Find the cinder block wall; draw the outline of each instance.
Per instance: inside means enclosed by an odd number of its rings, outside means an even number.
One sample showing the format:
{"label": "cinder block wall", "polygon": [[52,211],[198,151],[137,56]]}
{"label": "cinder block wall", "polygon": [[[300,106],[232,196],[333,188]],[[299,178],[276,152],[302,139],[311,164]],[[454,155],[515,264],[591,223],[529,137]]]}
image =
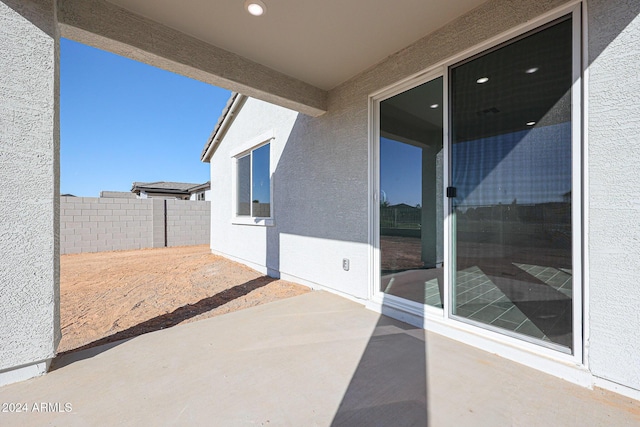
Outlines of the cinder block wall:
{"label": "cinder block wall", "polygon": [[210,240],[210,202],[196,202],[188,200],[167,200],[167,246],[181,246],[190,245],[209,244]]}
{"label": "cinder block wall", "polygon": [[[159,247],[172,246],[203,244],[209,244],[210,214],[210,202],[167,200],[167,214],[165,215],[164,200],[152,199],[91,198],[85,197],[61,197],[60,214],[60,240],[61,254],[126,250]],[[165,228],[167,235],[165,240]]]}
{"label": "cinder block wall", "polygon": [[153,246],[152,209],[152,199],[87,198],[89,197],[61,197],[60,224],[61,254],[147,248]]}

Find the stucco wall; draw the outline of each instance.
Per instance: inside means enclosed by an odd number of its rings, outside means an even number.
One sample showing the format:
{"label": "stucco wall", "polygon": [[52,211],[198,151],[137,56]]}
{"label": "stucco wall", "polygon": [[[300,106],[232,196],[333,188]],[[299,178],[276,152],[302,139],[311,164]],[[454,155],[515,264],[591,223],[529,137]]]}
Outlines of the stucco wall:
{"label": "stucco wall", "polygon": [[[246,103],[244,125],[236,124],[226,139],[245,142],[278,123],[277,136],[282,143],[274,152],[274,208],[277,224],[270,228],[231,225],[231,205],[228,200],[211,210],[227,225],[213,231],[214,245],[232,254],[241,254],[250,263],[366,299],[369,285],[368,240],[370,190],[368,186],[367,95],[548,11],[566,0],[492,0],[394,55],[329,93],[327,114],[316,119],[283,110],[274,113],[258,102]],[[0,155],[3,184],[0,194],[1,246],[3,261],[0,271],[4,296],[0,308],[0,371],[44,360],[53,355],[59,338],[58,301],[58,90],[58,40],[55,24],[54,0],[0,0],[0,128],[2,132]],[[588,168],[588,267],[589,317],[585,320],[590,328],[589,364],[593,374],[640,390],[640,335],[635,333],[640,325],[639,295],[635,275],[640,263],[638,207],[633,200],[640,165],[637,136],[640,132],[637,66],[639,59],[639,6],[636,0],[589,0]],[[228,151],[215,154],[221,166],[220,177],[231,171]],[[352,260],[349,273],[342,270],[342,257]],[[228,174],[215,185],[230,184]]]}
{"label": "stucco wall", "polygon": [[167,211],[165,216],[165,200],[154,199],[91,198],[87,197],[61,197],[60,216],[60,242],[61,253],[65,254],[139,249],[165,246],[165,229],[167,247],[203,244],[209,244],[210,226],[210,202],[196,201],[166,200]]}
{"label": "stucco wall", "polygon": [[[328,113],[317,118],[298,115],[279,160],[275,175],[279,186],[275,194],[276,226],[267,237],[264,229],[252,230],[251,234],[225,232],[221,239],[234,241],[226,244],[234,254],[248,254],[252,261],[260,263],[267,253],[278,253],[269,260],[283,274],[328,286],[357,297],[366,298],[368,289],[368,203],[371,193],[368,187],[368,95],[541,15],[568,2],[563,0],[529,1],[496,0],[489,2],[403,50],[330,92]],[[633,201],[635,191],[640,185],[636,175],[640,167],[640,80],[637,73],[640,60],[640,2],[629,0],[590,0],[588,4],[588,40],[590,81],[587,92],[589,105],[587,194],[588,270],[589,316],[585,321],[590,330],[589,365],[594,375],[640,390],[640,334],[640,301],[636,273],[640,268],[640,246],[639,205]],[[351,272],[342,272],[341,258],[351,258]],[[221,203],[219,216],[228,222],[231,213]],[[229,172],[229,168],[217,171],[213,168],[212,182]],[[234,130],[243,126],[253,129],[249,119],[234,124]],[[257,118],[265,128],[264,118],[248,110],[242,112]],[[217,189],[230,188],[230,181],[223,179]],[[225,155],[215,154],[225,164],[230,163]],[[266,253],[262,244],[265,238],[268,244]]]}
{"label": "stucco wall", "polygon": [[[210,201],[211,199],[211,190],[205,190],[204,193],[204,200],[206,201]],[[197,200],[197,196],[203,192],[198,192],[190,195],[189,200]]]}
{"label": "stucco wall", "polygon": [[[368,270],[366,183],[366,167],[355,164],[361,157],[348,152],[348,144],[343,148],[334,140],[320,144],[321,135],[311,135],[306,117],[290,110],[253,99],[248,99],[211,160],[212,214],[211,246],[213,251],[233,257],[261,271],[313,285],[319,285],[365,299]],[[232,156],[236,149],[268,131],[274,131],[275,139],[271,142],[274,226],[241,225],[231,223],[234,212],[232,201]],[[351,269],[347,272],[342,269],[342,258],[351,259]],[[338,168],[346,159],[349,171],[342,171]],[[364,218],[365,224],[356,224],[351,218]],[[360,169],[360,176],[353,177],[353,170]],[[322,132],[334,132],[320,128],[316,129]],[[365,160],[367,147],[363,145]],[[357,186],[364,181],[364,188]]]}
{"label": "stucco wall", "polygon": [[[588,363],[594,375],[640,390],[640,333],[640,293],[637,276],[640,266],[640,207],[633,199],[640,186],[636,171],[640,170],[640,83],[637,73],[640,60],[640,3],[632,0],[592,0],[588,2],[589,85],[587,94],[589,110],[588,135],[588,244],[588,269],[589,317],[585,320],[590,330]],[[496,0],[488,2],[466,16],[459,19],[392,56],[377,66],[331,92],[329,100],[329,113],[317,119],[303,118],[295,125],[309,129],[307,142],[292,144],[302,150],[305,144],[310,151],[315,147],[334,147],[334,151],[317,167],[331,164],[333,176],[350,177],[350,188],[366,188],[367,95],[518,25],[567,2],[563,1],[547,1],[537,2]],[[352,230],[359,239],[365,234],[366,214],[357,209],[356,203],[361,206],[364,192],[352,193],[348,200],[348,188],[331,186],[334,199],[345,201],[340,210],[357,228]],[[334,222],[339,216],[331,217],[327,211],[318,213],[318,217]],[[347,235],[351,231],[345,223],[338,231]],[[359,282],[358,287],[368,286],[366,282]]]}
{"label": "stucco wall", "polygon": [[[328,113],[315,119],[301,114],[297,117],[279,157],[274,175],[276,189],[274,193],[275,226],[266,228],[228,225],[212,231],[212,249],[264,266],[267,258],[267,267],[280,272],[282,276],[322,285],[364,300],[369,296],[369,230],[368,143],[368,95],[475,45],[479,42],[513,28],[565,2],[561,1],[521,2],[500,0],[488,3],[401,51],[376,66],[330,92]],[[231,171],[228,148],[252,138],[279,120],[273,116],[278,107],[256,109],[257,102],[250,100],[251,104],[244,107],[225,138],[222,151],[215,154],[212,165],[212,192],[220,197],[220,203],[214,203],[216,221],[230,223]],[[342,270],[342,258],[350,259],[350,271]]]}
{"label": "stucco wall", "polygon": [[0,174],[2,181],[0,188],[0,283],[2,296],[0,300],[0,371],[40,362],[53,357],[60,335],[58,308],[59,304],[59,263],[57,251],[57,221],[59,149],[58,112],[58,62],[59,43],[55,21],[55,1],[37,0],[0,0]]}
{"label": "stucco wall", "polygon": [[[359,298],[368,298],[370,284],[368,259],[369,203],[373,195],[368,185],[368,96],[373,93],[477,45],[483,41],[507,31],[565,3],[561,0],[532,2],[525,1],[498,0],[490,1],[399,52],[330,92],[328,113],[317,118],[300,115],[295,124],[291,136],[278,165],[278,180],[286,184],[285,199],[276,204],[287,206],[286,213],[279,212],[280,266],[281,272],[325,285]],[[342,271],[342,258],[350,258],[350,272]]]}
{"label": "stucco wall", "polygon": [[640,2],[633,0],[591,0],[589,4],[589,112],[588,121],[589,215],[588,230],[590,330],[589,359],[591,371],[596,375],[640,390],[640,291],[638,275],[640,268],[640,182],[638,176],[640,162]]}
{"label": "stucco wall", "polygon": [[[271,169],[275,169],[287,142],[298,113],[287,109],[254,99],[248,99],[211,160],[211,201],[212,210],[211,247],[213,251],[236,258],[265,273],[267,268],[279,271],[276,250],[272,245],[268,249],[267,234],[271,237],[269,241],[273,241],[274,227],[232,224],[232,218],[235,213],[232,204],[232,154],[239,147],[269,131],[273,131],[275,137],[271,144]],[[288,206],[281,206],[279,200],[286,202],[286,198],[279,198],[281,180],[273,174],[272,178],[273,182],[274,213],[276,226],[282,213]]]}

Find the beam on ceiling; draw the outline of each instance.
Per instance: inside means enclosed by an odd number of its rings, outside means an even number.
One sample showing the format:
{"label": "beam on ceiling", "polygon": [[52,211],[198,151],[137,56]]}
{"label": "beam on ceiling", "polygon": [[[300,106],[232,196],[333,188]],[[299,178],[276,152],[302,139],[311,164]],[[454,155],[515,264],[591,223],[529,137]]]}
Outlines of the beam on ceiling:
{"label": "beam on ceiling", "polygon": [[102,0],[58,0],[58,19],[62,36],[100,49],[108,51],[176,73],[313,116],[320,116],[327,111],[327,92],[323,90],[232,53],[214,46]]}

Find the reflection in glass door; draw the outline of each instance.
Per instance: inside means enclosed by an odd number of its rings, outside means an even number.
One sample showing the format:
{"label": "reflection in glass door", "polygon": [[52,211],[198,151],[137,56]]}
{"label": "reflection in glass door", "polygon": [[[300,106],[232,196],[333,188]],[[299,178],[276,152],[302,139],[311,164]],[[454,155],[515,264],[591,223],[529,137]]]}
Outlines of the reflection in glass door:
{"label": "reflection in glass door", "polygon": [[380,102],[380,211],[381,292],[432,306],[442,307],[443,272],[443,151],[443,111],[442,107],[443,79],[438,78]]}
{"label": "reflection in glass door", "polygon": [[451,98],[451,180],[457,194],[451,199],[455,269],[452,288],[452,315],[512,334],[572,349],[572,227],[571,216],[572,184],[572,19],[565,19],[509,44],[452,67],[450,71]]}

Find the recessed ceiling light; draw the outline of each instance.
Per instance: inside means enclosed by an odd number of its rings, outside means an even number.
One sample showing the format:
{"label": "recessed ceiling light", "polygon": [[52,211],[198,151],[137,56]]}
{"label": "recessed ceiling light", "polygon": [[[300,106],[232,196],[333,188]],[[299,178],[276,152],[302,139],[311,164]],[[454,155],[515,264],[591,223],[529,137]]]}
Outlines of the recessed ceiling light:
{"label": "recessed ceiling light", "polygon": [[435,109],[439,107],[439,104],[435,103],[437,104],[434,104],[430,105],[431,110],[432,109]]}
{"label": "recessed ceiling light", "polygon": [[477,80],[478,85],[479,84],[482,84],[488,82],[489,80],[489,78],[487,77],[482,77]]}
{"label": "recessed ceiling light", "polygon": [[532,74],[538,71],[540,69],[537,67],[533,67],[528,69],[525,71],[527,74]]}
{"label": "recessed ceiling light", "polygon": [[536,122],[534,121],[529,121],[531,122],[527,122],[526,125],[528,126],[532,126],[536,124]]}
{"label": "recessed ceiling light", "polygon": [[250,14],[254,16],[263,16],[266,12],[266,5],[260,0],[246,0],[244,4],[246,11]]}

